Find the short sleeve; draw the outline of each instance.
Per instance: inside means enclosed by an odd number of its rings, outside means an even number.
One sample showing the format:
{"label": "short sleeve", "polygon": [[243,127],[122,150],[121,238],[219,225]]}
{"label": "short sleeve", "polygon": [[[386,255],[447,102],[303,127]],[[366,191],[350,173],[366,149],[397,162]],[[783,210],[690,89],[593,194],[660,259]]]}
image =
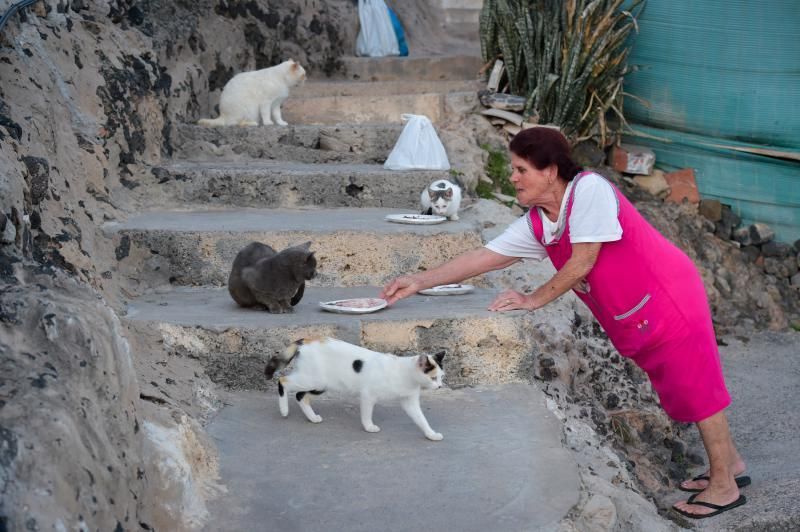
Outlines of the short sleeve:
{"label": "short sleeve", "polygon": [[544,246],[534,238],[527,220],[529,214],[525,214],[507,227],[505,231],[494,239],[487,243],[485,247],[493,252],[510,257],[516,257],[526,259],[542,260],[548,256]]}
{"label": "short sleeve", "polygon": [[619,221],[619,208],[618,199],[614,190],[610,183],[597,174],[592,173],[584,176],[576,184],[572,208],[569,219],[570,237],[570,243],[604,242],[619,241],[622,237],[622,228]]}

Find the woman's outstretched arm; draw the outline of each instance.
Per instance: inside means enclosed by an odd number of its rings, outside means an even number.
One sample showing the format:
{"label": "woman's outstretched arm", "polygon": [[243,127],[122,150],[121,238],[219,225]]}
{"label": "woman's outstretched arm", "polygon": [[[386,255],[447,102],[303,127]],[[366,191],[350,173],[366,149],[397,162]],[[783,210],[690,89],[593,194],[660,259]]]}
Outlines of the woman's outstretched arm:
{"label": "woman's outstretched arm", "polygon": [[540,308],[556,299],[575,286],[586,277],[593,267],[601,249],[603,243],[575,243],[572,248],[572,255],[565,264],[549,281],[538,288],[531,294],[527,295],[511,290],[507,290],[498,295],[488,308],[493,311],[505,311],[522,309],[533,310]]}
{"label": "woman's outstretched arm", "polygon": [[385,285],[380,297],[387,300],[390,305],[401,299],[414,294],[420,290],[440,285],[454,283],[491,271],[505,268],[518,261],[520,258],[502,255],[483,247],[462,254],[449,261],[429,270],[406,276],[397,277]]}

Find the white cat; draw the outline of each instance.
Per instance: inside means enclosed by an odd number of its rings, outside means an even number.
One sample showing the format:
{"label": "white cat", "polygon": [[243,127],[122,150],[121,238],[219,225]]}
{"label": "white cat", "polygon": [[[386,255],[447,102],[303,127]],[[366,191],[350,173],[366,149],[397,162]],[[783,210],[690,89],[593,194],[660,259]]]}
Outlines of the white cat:
{"label": "white cat", "polygon": [[200,119],[197,124],[205,126],[229,126],[234,125],[245,126],[270,125],[274,123],[283,126],[289,125],[282,119],[280,106],[289,95],[289,89],[303,82],[306,77],[305,69],[291,59],[275,66],[255,71],[239,73],[229,80],[224,87],[220,99],[220,116],[215,119]]}
{"label": "white cat", "polygon": [[429,440],[440,441],[444,436],[431,428],[420,406],[420,389],[436,389],[441,387],[444,374],[441,364],[445,354],[444,350],[433,356],[423,355],[403,357],[377,352],[332,338],[319,340],[299,340],[291,344],[282,354],[271,358],[265,369],[265,374],[270,380],[275,372],[293,361],[294,368],[290,374],[279,378],[279,406],[282,417],[288,416],[288,395],[294,393],[301,409],[310,422],[319,423],[323,419],[310,407],[311,394],[318,395],[326,391],[345,392],[360,396],[361,423],[367,432],[377,432],[381,429],[372,422],[373,408],[377,401],[399,399],[404,410]]}
{"label": "white cat", "polygon": [[442,216],[446,216],[449,220],[459,220],[458,211],[460,207],[461,197],[461,190],[459,186],[447,180],[442,179],[432,182],[421,194],[420,199],[422,207],[422,214],[433,214]]}

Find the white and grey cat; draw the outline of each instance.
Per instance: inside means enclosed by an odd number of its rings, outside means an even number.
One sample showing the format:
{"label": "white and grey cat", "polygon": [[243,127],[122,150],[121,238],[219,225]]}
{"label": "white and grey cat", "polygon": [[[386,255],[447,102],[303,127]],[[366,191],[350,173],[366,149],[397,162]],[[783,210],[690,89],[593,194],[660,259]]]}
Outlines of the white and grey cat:
{"label": "white and grey cat", "polygon": [[311,395],[319,395],[326,391],[351,393],[360,397],[361,422],[366,432],[377,432],[381,429],[372,422],[373,406],[379,401],[399,399],[401,406],[429,440],[440,441],[444,436],[431,428],[420,406],[420,389],[440,389],[444,374],[442,362],[445,355],[444,351],[432,356],[426,355],[403,357],[374,351],[332,338],[310,340],[299,340],[289,345],[284,352],[271,358],[265,369],[266,378],[271,379],[276,371],[293,361],[292,373],[279,378],[279,406],[282,417],[288,416],[288,395],[294,393],[301,409],[309,421],[317,424],[323,420],[310,406]]}
{"label": "white and grey cat", "polygon": [[197,124],[205,126],[230,126],[234,125],[245,126],[270,125],[274,123],[283,126],[289,125],[282,118],[280,106],[289,95],[289,89],[303,82],[306,77],[305,69],[291,59],[275,66],[255,71],[239,73],[229,80],[223,88],[219,103],[220,115],[217,119],[200,119]]}
{"label": "white and grey cat", "polygon": [[250,243],[238,253],[233,263],[228,283],[229,294],[238,304],[245,307],[262,306],[272,313],[284,313],[292,311],[292,307],[300,301],[304,293],[305,281],[314,278],[316,271],[316,258],[310,249],[311,241],[300,245],[288,248],[278,253],[270,246],[257,242]]}
{"label": "white and grey cat", "polygon": [[449,220],[459,220],[458,211],[460,207],[461,199],[461,188],[456,184],[444,179],[433,181],[421,194],[420,199],[422,207],[422,214],[433,214],[442,216],[446,216]]}

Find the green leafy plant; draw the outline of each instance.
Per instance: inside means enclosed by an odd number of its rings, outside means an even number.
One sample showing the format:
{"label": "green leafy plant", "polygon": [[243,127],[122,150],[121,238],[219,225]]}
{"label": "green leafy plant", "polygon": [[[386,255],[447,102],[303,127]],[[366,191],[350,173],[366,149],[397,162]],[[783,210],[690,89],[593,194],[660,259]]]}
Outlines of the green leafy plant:
{"label": "green leafy plant", "polygon": [[494,188],[493,184],[486,183],[485,181],[479,181],[476,188],[476,193],[480,198],[489,199],[495,199],[493,195]]}
{"label": "green leafy plant", "polygon": [[463,183],[463,177],[465,176],[464,172],[457,169],[452,168],[448,171],[450,178],[450,180],[456,182]]}
{"label": "green leafy plant", "polygon": [[506,150],[493,147],[488,144],[484,144],[480,146],[488,153],[487,161],[485,167],[486,175],[492,180],[492,184],[480,181],[476,189],[477,194],[481,197],[489,199],[495,199],[493,192],[498,191],[505,195],[514,196],[517,192],[509,179],[511,174],[510,163]]}
{"label": "green leafy plant", "polygon": [[484,60],[490,62],[501,57],[505,67],[502,89],[527,98],[524,113],[533,122],[558,125],[564,134],[576,142],[597,136],[602,146],[613,131],[605,117],[609,111],[619,117],[619,127],[625,124],[622,105],[623,94],[622,87],[623,75],[627,72],[628,37],[637,26],[636,17],[644,5],[644,0],[485,0],[480,16],[481,48]]}

